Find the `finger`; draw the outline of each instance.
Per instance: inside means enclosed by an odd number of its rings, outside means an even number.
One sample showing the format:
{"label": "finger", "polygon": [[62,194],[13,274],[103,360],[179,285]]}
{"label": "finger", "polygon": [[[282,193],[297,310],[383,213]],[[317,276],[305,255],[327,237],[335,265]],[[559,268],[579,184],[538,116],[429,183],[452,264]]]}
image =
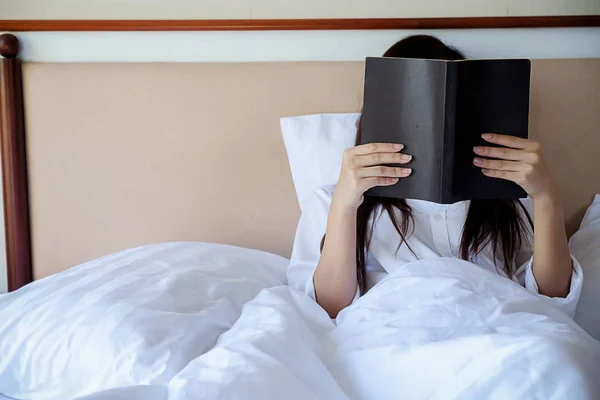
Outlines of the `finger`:
{"label": "finger", "polygon": [[379,165],[384,164],[405,164],[411,161],[412,157],[413,156],[405,154],[397,153],[376,153],[367,155],[355,157],[356,166],[362,167]]}
{"label": "finger", "polygon": [[358,176],[362,178],[373,177],[405,177],[411,174],[411,170],[408,168],[403,168],[380,166],[361,168],[358,171]]}
{"label": "finger", "polygon": [[364,184],[363,190],[367,190],[373,187],[378,186],[390,186],[396,184],[399,180],[399,178],[379,177],[373,177],[369,178],[366,178],[362,180],[363,186]]}
{"label": "finger", "polygon": [[383,152],[392,153],[400,151],[404,146],[400,144],[384,143],[369,143],[367,144],[359,145],[352,148],[351,151],[354,155],[366,155],[376,153],[381,153]]}
{"label": "finger", "polygon": [[516,161],[524,161],[528,156],[527,152],[522,150],[518,150],[506,147],[500,147],[476,146],[473,151],[478,155],[484,156],[489,158],[493,158],[505,160]]}
{"label": "finger", "polygon": [[517,149],[532,149],[537,146],[537,142],[529,139],[520,138],[515,136],[498,134],[487,133],[482,135],[483,139],[488,142]]}
{"label": "finger", "polygon": [[495,170],[510,171],[514,171],[516,172],[521,170],[522,163],[514,162],[515,161],[495,160],[486,159],[475,157],[473,161],[473,164],[481,168],[486,169]]}
{"label": "finger", "polygon": [[502,179],[511,181],[515,182],[519,179],[520,173],[516,172],[508,171],[493,170],[487,169],[483,169],[482,172],[485,175],[489,177]]}

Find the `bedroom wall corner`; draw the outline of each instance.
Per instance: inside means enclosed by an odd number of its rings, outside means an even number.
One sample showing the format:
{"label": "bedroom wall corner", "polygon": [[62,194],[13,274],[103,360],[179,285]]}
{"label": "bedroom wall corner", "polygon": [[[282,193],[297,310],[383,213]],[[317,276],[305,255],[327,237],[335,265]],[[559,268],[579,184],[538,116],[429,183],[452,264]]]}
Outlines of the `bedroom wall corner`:
{"label": "bedroom wall corner", "polygon": [[[7,260],[6,255],[6,246],[0,246],[0,294],[8,292]],[[0,211],[0,243],[6,243],[5,232],[5,222],[4,213]],[[4,204],[4,199],[2,175],[0,173],[0,204]]]}
{"label": "bedroom wall corner", "polygon": [[[0,294],[8,292],[8,275],[7,268],[6,249],[6,245],[0,245]],[[0,212],[0,243],[6,243],[5,232],[5,223],[4,212]],[[3,177],[0,173],[0,204],[4,205],[3,181]],[[4,57],[0,56],[0,60]],[[2,160],[0,159],[0,165]]]}
{"label": "bedroom wall corner", "polygon": [[[0,246],[0,294],[8,292],[8,274],[7,267],[6,246],[5,223],[5,219],[4,212],[3,209],[0,213],[0,243],[5,244]],[[2,174],[0,174],[0,204],[4,205],[4,199],[3,178]],[[4,58],[0,54],[0,59]],[[0,165],[2,160],[0,157]],[[1,158],[1,151],[0,156]]]}

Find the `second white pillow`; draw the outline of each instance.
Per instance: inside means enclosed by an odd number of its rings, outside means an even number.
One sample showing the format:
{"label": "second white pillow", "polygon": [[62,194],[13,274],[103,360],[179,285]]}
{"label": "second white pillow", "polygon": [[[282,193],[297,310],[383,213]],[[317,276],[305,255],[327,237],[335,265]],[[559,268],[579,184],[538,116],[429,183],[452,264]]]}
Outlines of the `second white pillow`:
{"label": "second white pillow", "polygon": [[600,194],[597,194],[594,200],[588,209],[584,217],[579,229],[571,238],[569,242],[570,249],[575,258],[579,261],[583,270],[584,278],[582,290],[574,319],[583,328],[593,337],[600,340],[600,313],[597,308],[600,303]]}
{"label": "second white pillow", "polygon": [[319,114],[303,116],[281,118],[280,122],[284,141],[299,204],[301,209],[305,200],[312,192],[320,187],[337,184],[344,150],[354,145],[358,120],[361,113],[351,113],[347,114]]}

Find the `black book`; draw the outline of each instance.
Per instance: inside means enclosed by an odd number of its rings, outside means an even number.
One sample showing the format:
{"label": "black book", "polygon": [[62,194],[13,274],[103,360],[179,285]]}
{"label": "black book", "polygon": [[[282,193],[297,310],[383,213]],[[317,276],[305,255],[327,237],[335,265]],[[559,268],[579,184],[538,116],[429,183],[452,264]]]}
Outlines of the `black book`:
{"label": "black book", "polygon": [[364,103],[362,122],[362,143],[380,142],[404,144],[403,152],[414,156],[411,162],[412,174],[392,186],[372,188],[366,195],[425,200],[445,204],[472,199],[513,199],[526,197],[526,193],[515,183],[483,175],[480,168],[473,165],[473,147],[480,145],[492,146],[480,137],[485,133],[498,133],[527,138],[530,88],[530,61],[525,59],[442,61],[438,60],[386,58],[367,58],[365,74]]}

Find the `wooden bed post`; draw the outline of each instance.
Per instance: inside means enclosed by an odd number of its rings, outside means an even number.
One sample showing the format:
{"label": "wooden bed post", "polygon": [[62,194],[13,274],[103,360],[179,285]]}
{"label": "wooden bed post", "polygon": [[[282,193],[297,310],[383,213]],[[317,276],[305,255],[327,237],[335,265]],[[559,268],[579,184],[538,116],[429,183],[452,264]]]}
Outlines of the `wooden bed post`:
{"label": "wooden bed post", "polygon": [[28,189],[23,95],[22,84],[22,62],[17,58],[20,46],[17,38],[9,34],[2,34],[0,38],[0,55],[6,58],[0,59],[0,134],[3,186],[5,235],[8,285],[8,291],[13,291],[27,284],[32,281],[30,228],[29,219]]}

